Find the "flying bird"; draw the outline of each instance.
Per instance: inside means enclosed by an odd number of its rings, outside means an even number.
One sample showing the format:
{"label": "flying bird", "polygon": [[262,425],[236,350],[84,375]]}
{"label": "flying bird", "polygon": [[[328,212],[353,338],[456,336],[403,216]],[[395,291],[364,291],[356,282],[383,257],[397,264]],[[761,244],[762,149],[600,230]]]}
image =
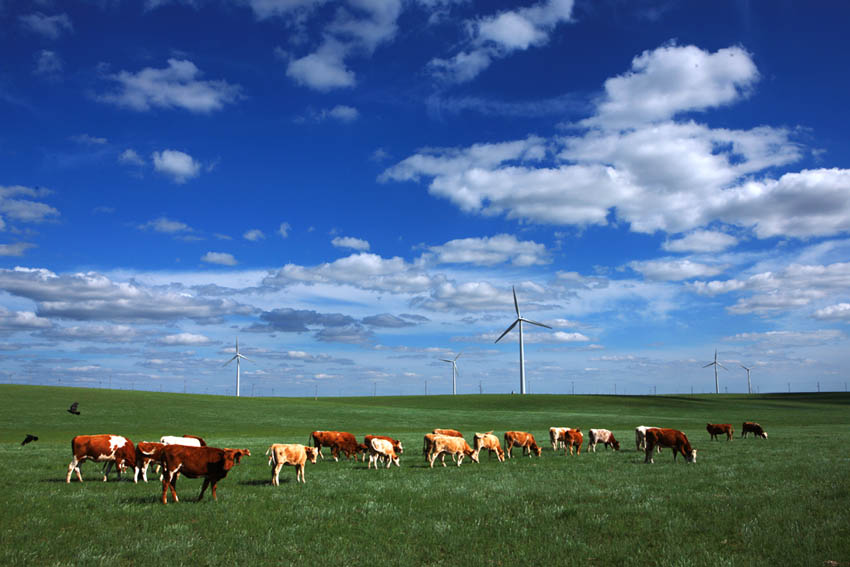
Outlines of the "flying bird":
{"label": "flying bird", "polygon": [[79,406],[78,402],[74,402],[67,411],[72,414],[76,415],[80,415],[80,412],[77,410],[78,404]]}
{"label": "flying bird", "polygon": [[39,439],[38,437],[28,433],[26,437],[21,443],[22,446],[33,441],[37,441]]}

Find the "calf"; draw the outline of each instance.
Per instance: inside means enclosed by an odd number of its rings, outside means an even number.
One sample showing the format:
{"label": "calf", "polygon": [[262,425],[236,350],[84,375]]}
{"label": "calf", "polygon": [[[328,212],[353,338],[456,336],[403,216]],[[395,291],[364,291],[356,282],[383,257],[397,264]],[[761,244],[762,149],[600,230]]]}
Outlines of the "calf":
{"label": "calf", "polygon": [[620,451],[620,444],[614,437],[613,433],[606,429],[590,429],[588,433],[589,440],[588,449],[596,453],[596,447],[598,443],[603,443],[606,449],[610,446],[616,451]]}
{"label": "calf", "polygon": [[151,462],[160,465],[162,460],[162,450],[165,445],[161,443],[151,442],[141,442],[136,445],[135,452],[135,460],[134,483],[137,483],[140,471],[144,482],[147,482],[146,472]]}
{"label": "calf", "polygon": [[392,438],[387,436],[369,435],[364,436],[364,443],[357,446],[363,448],[367,454],[371,454],[370,449],[371,444],[371,440],[376,438],[381,439],[388,441],[392,444],[394,452],[398,455],[403,454],[403,445],[401,441]]}
{"label": "calf", "polygon": [[565,455],[569,449],[569,455],[573,455],[574,449],[577,449],[576,454],[580,455],[583,442],[583,435],[580,429],[576,428],[577,429],[567,429],[559,438],[559,442],[563,442]]}
{"label": "calf", "polygon": [[271,482],[273,486],[279,486],[279,472],[284,465],[290,465],[295,467],[296,477],[296,482],[306,483],[305,476],[305,467],[308,460],[315,465],[319,453],[319,449],[312,447],[306,447],[300,444],[281,444],[277,443],[271,445],[265,454],[269,456],[270,463],[274,465]]}
{"label": "calf", "polygon": [[[635,428],[635,432],[636,450],[641,451],[645,450],[646,444],[645,438],[647,430],[656,428],[652,426],[639,426]],[[661,448],[660,446],[657,449],[659,453]]]}
{"label": "calf", "polygon": [[392,442],[383,438],[373,436],[370,440],[369,445],[369,449],[370,455],[367,469],[372,467],[373,462],[377,471],[378,466],[378,461],[382,458],[387,459],[387,469],[394,463],[400,467],[399,459],[396,453]]}
{"label": "calf", "polygon": [[742,429],[742,433],[741,437],[747,437],[749,433],[753,433],[756,438],[760,437],[766,439],[768,438],[768,435],[762,427],[758,423],[754,422],[743,422]]}
{"label": "calf", "polygon": [[83,482],[79,466],[86,460],[106,463],[103,471],[103,481],[107,482],[107,476],[113,465],[115,465],[118,479],[120,479],[120,474],[127,466],[135,468],[135,447],[129,439],[119,435],[101,434],[99,435],[79,435],[74,437],[71,442],[73,456],[67,470],[66,483],[70,483],[72,474],[75,472],[79,481]]}
{"label": "calf", "polygon": [[679,452],[684,456],[687,462],[692,463],[696,462],[696,449],[692,448],[686,436],[683,432],[677,430],[666,428],[651,428],[646,431],[646,436],[645,463],[653,463],[653,452],[657,445],[672,448],[675,462]]}
{"label": "calf", "polygon": [[561,442],[559,440],[565,431],[569,430],[571,428],[563,427],[550,427],[549,430],[550,441],[552,445],[553,451],[557,451],[557,449],[561,446]]}
{"label": "calf", "polygon": [[542,452],[541,448],[537,445],[533,435],[529,433],[520,431],[507,431],[504,435],[505,449],[508,459],[512,458],[512,450],[515,445],[522,447],[524,453],[530,457],[532,452],[536,453],[539,458]]}
{"label": "calf", "polygon": [[[470,456],[474,462],[478,463],[478,456],[475,452],[462,437],[458,437],[439,435],[433,435],[433,447],[430,456],[430,467],[433,468],[433,464],[437,457],[446,454],[457,455],[457,466],[460,467],[464,456]],[[444,467],[446,466],[444,460],[442,463]]]}
{"label": "calf", "polygon": [[189,478],[197,478],[204,477],[204,483],[197,501],[201,500],[207,487],[211,485],[213,498],[217,500],[216,488],[219,481],[226,477],[231,468],[240,462],[243,456],[250,456],[250,451],[246,449],[234,449],[207,447],[197,447],[178,445],[166,445],[163,449],[162,455],[163,467],[163,481],[162,503],[167,505],[167,497],[169,486],[175,502],[179,501],[176,491],[176,483],[180,473]]}
{"label": "calf", "polygon": [[709,434],[711,440],[716,440],[720,434],[725,434],[728,442],[733,439],[733,434],[734,430],[731,424],[716,424],[708,423],[706,428]]}
{"label": "calf", "polygon": [[485,433],[474,433],[474,452],[477,460],[480,454],[481,449],[488,449],[488,455],[492,456],[493,451],[497,454],[497,458],[499,462],[504,462],[505,456],[498,437],[492,434],[492,431]]}

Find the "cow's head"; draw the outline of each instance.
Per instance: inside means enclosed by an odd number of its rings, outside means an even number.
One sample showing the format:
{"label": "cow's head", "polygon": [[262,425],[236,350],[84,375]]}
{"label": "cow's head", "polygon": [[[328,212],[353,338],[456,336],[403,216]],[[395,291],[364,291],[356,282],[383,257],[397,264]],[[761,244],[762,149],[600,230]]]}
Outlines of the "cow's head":
{"label": "cow's head", "polygon": [[319,449],[315,447],[305,447],[305,448],[309,461],[314,464],[317,462],[317,458],[319,454]]}
{"label": "cow's head", "polygon": [[226,449],[226,454],[231,460],[237,464],[241,463],[241,458],[244,456],[250,456],[250,449]]}
{"label": "cow's head", "polygon": [[762,429],[759,434],[762,438],[766,439],[768,438],[768,434],[764,431]]}
{"label": "cow's head", "polygon": [[686,457],[687,462],[691,463],[695,463],[696,461],[697,451],[696,449],[692,449],[689,456],[688,454]]}
{"label": "cow's head", "polygon": [[533,451],[539,457],[540,457],[542,453],[542,449],[535,443],[531,443],[533,444],[529,447],[530,451]]}
{"label": "cow's head", "polygon": [[466,452],[474,462],[479,463],[479,451],[472,451]]}
{"label": "cow's head", "polygon": [[612,439],[611,443],[614,449],[614,450],[619,451],[620,449],[620,444],[617,440],[612,438]]}
{"label": "cow's head", "polygon": [[394,444],[394,450],[398,455],[403,454],[403,446],[401,441],[398,441],[398,442]]}

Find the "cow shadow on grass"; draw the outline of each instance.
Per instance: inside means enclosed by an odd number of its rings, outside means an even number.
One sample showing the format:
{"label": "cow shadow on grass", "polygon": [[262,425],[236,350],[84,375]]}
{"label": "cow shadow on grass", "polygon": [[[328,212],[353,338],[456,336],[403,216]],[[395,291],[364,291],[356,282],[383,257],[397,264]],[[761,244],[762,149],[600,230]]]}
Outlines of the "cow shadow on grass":
{"label": "cow shadow on grass", "polygon": [[[271,486],[271,483],[269,479],[252,479],[250,480],[240,480],[237,484],[244,486],[260,486],[267,485]],[[281,483],[288,482],[290,481],[288,480],[281,479]]]}

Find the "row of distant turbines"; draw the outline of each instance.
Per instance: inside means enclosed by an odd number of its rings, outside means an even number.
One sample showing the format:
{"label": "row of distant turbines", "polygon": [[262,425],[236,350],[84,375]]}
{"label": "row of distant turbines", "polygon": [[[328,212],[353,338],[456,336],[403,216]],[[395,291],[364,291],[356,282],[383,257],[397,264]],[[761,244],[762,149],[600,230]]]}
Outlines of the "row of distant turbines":
{"label": "row of distant turbines", "polygon": [[[525,360],[524,355],[523,322],[546,328],[553,329],[550,326],[522,317],[519,308],[515,288],[512,286],[514,304],[516,313],[516,320],[495,340],[496,344],[505,336],[516,327],[518,326],[519,342],[520,394],[526,394]],[[236,396],[240,397],[241,359],[251,361],[239,352],[239,342],[236,338],[235,355],[226,362],[225,366],[236,360]],[[439,359],[452,365],[452,394],[456,396],[458,370],[457,361],[463,353],[459,353],[452,359]],[[714,360],[702,368],[714,367],[716,393],[719,394],[718,367],[728,371],[717,359],[717,350],[715,350]],[[748,394],[752,394],[750,375],[751,369],[741,364],[740,365],[747,373]]]}

